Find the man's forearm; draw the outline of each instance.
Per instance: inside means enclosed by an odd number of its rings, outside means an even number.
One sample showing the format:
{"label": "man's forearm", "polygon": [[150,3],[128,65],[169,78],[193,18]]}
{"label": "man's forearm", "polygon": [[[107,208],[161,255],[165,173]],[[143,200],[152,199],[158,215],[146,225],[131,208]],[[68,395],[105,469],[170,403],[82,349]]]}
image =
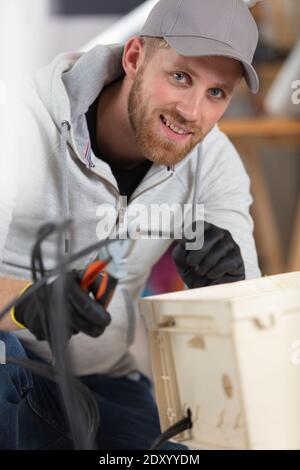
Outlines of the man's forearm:
{"label": "man's forearm", "polygon": [[[28,285],[28,281],[24,280],[5,278],[0,278],[0,311],[10,302],[19,295],[22,290]],[[0,330],[5,331],[15,331],[20,329],[14,322],[9,313],[4,316],[4,317],[0,319]]]}

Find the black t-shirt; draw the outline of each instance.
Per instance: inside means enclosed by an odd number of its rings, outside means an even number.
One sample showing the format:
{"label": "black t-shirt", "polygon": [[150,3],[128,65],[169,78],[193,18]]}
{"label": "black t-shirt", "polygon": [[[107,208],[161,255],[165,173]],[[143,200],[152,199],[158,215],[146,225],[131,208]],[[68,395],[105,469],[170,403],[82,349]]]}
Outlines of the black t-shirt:
{"label": "black t-shirt", "polygon": [[97,124],[97,112],[98,98],[90,107],[86,115],[87,123],[91,141],[91,145],[93,152],[97,158],[100,158],[110,165],[113,174],[118,184],[120,193],[123,196],[127,196],[128,200],[129,199],[148,171],[152,165],[152,161],[147,160],[139,165],[132,169],[125,169],[121,168],[116,165],[110,163],[109,160],[106,160],[104,155],[102,155],[100,150],[97,146],[96,132]]}

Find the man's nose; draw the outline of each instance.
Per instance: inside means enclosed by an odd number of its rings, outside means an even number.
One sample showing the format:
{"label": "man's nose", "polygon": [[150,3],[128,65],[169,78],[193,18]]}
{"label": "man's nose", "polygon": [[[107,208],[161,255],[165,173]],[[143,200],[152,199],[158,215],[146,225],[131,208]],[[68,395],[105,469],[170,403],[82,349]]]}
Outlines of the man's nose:
{"label": "man's nose", "polygon": [[181,102],[177,104],[176,109],[179,114],[187,121],[194,122],[198,121],[201,122],[201,104],[204,98],[204,94],[205,93],[201,92],[196,93],[188,93]]}

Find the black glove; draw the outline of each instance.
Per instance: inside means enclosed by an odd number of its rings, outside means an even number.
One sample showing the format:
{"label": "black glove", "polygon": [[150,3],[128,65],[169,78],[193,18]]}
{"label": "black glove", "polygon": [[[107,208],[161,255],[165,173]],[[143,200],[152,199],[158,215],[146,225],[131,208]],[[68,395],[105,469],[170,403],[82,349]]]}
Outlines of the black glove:
{"label": "black glove", "polygon": [[[67,273],[65,281],[65,301],[68,312],[68,325],[67,325],[69,337],[81,331],[82,332],[92,337],[98,337],[104,332],[111,320],[110,314],[86,292],[80,287],[78,274],[75,270]],[[15,319],[31,331],[35,335],[38,340],[49,340],[48,322],[42,307],[45,301],[45,290],[41,287],[16,307],[14,313]],[[61,283],[61,279],[57,278],[54,282],[47,286],[49,302],[53,301],[56,291],[57,283]],[[43,323],[47,326],[44,332]],[[28,290],[32,289],[32,285]]]}
{"label": "black glove", "polygon": [[172,257],[176,264],[177,270],[185,284],[190,288],[202,287],[212,285],[239,281],[245,279],[245,270],[243,261],[239,247],[233,239],[229,231],[218,227],[210,223],[204,222],[204,240],[203,247],[198,250],[186,250],[184,245],[188,240],[181,241],[174,249],[172,253]]}

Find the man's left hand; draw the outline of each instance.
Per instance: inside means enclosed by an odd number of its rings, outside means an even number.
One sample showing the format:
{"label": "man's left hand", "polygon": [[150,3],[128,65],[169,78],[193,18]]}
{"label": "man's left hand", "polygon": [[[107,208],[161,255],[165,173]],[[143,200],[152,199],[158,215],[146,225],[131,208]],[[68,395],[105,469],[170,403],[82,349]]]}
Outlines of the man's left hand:
{"label": "man's left hand", "polygon": [[194,288],[239,281],[245,279],[245,269],[239,246],[233,239],[231,234],[228,230],[220,228],[210,223],[204,222],[204,240],[203,247],[198,250],[186,250],[184,245],[187,240],[184,240],[177,245],[172,252],[172,256],[177,268],[177,270],[184,282],[190,288]]}

